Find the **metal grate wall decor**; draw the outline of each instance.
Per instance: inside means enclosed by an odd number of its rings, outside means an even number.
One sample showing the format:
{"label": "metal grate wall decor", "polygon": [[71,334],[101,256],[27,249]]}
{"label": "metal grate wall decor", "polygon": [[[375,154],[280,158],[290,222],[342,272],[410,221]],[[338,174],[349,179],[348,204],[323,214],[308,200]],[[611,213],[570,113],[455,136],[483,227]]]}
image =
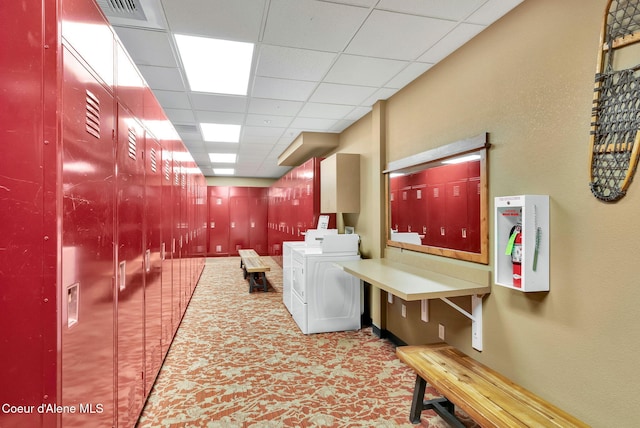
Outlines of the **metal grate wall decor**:
{"label": "metal grate wall decor", "polygon": [[601,32],[592,111],[590,166],[590,188],[596,198],[609,202],[617,201],[624,196],[632,180],[638,161],[640,141],[640,64],[625,68],[618,68],[613,56],[621,54],[624,48],[640,41],[640,0],[608,0]]}

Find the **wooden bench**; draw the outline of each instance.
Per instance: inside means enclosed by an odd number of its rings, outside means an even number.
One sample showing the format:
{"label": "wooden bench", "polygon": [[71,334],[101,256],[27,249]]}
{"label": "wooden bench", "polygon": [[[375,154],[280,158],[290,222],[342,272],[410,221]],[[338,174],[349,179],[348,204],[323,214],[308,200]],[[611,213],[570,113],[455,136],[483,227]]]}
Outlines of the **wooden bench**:
{"label": "wooden bench", "polygon": [[249,290],[250,294],[254,289],[262,288],[264,292],[268,291],[268,284],[265,273],[271,269],[253,249],[247,249],[245,250],[239,250],[239,254],[241,259],[240,266],[243,270],[245,280],[249,276]]}
{"label": "wooden bench", "polygon": [[[403,346],[397,348],[396,353],[400,360],[409,365],[417,374],[410,414],[410,421],[415,424],[419,424],[422,410],[432,409],[454,427],[465,427],[454,415],[455,405],[465,411],[472,419],[483,427],[554,427],[563,428],[588,426],[572,416],[514,383],[505,377],[469,357],[451,346],[444,344],[421,346]],[[427,382],[441,393],[444,397],[423,401]]]}

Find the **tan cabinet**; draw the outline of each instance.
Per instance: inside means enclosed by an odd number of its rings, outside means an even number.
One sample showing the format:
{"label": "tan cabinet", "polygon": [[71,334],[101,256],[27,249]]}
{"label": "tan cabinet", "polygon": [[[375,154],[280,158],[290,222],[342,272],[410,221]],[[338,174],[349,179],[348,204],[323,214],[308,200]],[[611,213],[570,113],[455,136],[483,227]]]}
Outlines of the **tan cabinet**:
{"label": "tan cabinet", "polygon": [[320,175],[321,187],[320,200],[321,198],[321,213],[358,213],[360,209],[360,154],[337,153],[321,161],[321,171]]}

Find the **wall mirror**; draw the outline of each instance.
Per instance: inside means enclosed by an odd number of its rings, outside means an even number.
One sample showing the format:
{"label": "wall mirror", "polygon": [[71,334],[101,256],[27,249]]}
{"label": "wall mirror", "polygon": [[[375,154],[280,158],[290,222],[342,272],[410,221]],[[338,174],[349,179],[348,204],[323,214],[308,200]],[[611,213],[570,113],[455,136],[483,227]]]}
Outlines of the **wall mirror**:
{"label": "wall mirror", "polygon": [[387,245],[432,254],[479,263],[488,264],[488,208],[487,161],[488,137],[485,133],[475,137],[459,141],[389,163],[385,172],[388,176],[387,209]]}

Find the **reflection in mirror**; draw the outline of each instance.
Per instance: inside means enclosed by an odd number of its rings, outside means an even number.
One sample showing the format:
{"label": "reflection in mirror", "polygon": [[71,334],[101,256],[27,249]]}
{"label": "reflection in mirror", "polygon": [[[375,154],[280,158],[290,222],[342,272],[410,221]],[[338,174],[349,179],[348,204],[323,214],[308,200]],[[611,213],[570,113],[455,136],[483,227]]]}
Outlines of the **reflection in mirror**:
{"label": "reflection in mirror", "polygon": [[388,245],[434,254],[488,264],[488,242],[486,190],[486,138],[483,134],[484,140],[480,142],[480,150],[476,140],[471,144],[457,144],[446,146],[430,155],[443,157],[389,172],[389,238]]}

